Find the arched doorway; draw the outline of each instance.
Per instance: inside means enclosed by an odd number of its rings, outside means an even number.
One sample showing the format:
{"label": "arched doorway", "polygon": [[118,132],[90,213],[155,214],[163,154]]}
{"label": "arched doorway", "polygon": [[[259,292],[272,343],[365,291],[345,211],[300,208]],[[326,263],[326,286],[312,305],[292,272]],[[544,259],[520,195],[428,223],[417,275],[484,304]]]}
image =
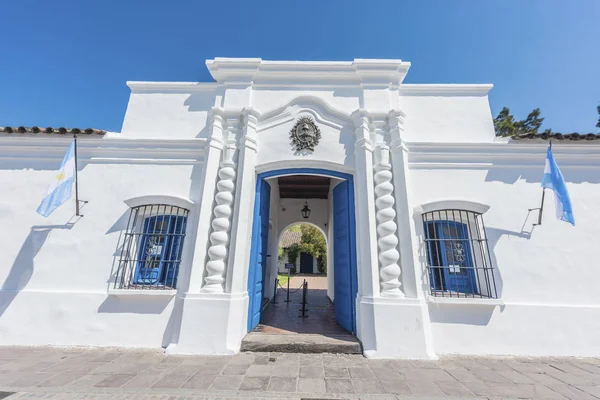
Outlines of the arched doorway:
{"label": "arched doorway", "polygon": [[[271,171],[259,174],[257,178],[255,198],[248,283],[249,304],[248,317],[248,331],[252,330],[260,321],[265,300],[271,294],[265,292],[268,280],[267,265],[270,257],[269,250],[270,220],[272,208],[270,178],[296,176],[310,176],[335,178],[335,186],[331,185],[326,188],[327,198],[331,205],[327,210],[327,221],[331,221],[327,229],[329,241],[332,245],[331,258],[333,280],[335,319],[344,329],[352,334],[356,334],[356,313],[355,304],[357,292],[356,243],[354,188],[352,175],[335,171],[312,168],[297,168]],[[314,189],[314,194],[305,194],[306,199],[323,193]]]}

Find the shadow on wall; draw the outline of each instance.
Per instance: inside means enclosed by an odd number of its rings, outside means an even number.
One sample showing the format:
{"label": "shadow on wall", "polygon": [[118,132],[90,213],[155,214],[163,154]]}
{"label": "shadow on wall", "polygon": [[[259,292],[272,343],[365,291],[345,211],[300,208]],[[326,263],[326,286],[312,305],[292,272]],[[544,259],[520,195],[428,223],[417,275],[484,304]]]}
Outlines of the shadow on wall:
{"label": "shadow on wall", "polygon": [[[212,92],[207,96],[208,92],[198,92],[190,95],[184,102],[184,106],[188,106],[188,112],[208,112],[215,104],[215,98]],[[211,124],[208,118],[202,129],[196,136],[196,138],[208,138],[209,133]]]}
{"label": "shadow on wall", "polygon": [[52,229],[71,229],[75,223],[68,223],[63,225],[32,226],[29,233],[17,255],[8,275],[1,287],[0,296],[0,316],[2,316],[14,300],[21,290],[25,288],[29,282],[34,272],[34,259],[44,244]]}
{"label": "shadow on wall", "polygon": [[161,314],[172,300],[172,296],[148,296],[143,294],[138,296],[133,295],[124,297],[114,296],[110,296],[99,306],[98,311],[100,313],[123,313],[146,314]]}

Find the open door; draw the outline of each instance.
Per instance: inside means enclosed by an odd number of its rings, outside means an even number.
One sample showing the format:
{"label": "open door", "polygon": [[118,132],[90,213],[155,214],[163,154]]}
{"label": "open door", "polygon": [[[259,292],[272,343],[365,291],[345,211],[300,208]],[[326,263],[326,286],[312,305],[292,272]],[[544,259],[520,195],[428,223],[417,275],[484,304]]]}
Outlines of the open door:
{"label": "open door", "polygon": [[251,243],[252,250],[250,261],[248,280],[249,309],[248,324],[248,331],[250,331],[260,322],[261,314],[265,272],[266,272],[270,205],[270,185],[263,179],[259,178],[257,182]]}
{"label": "open door", "polygon": [[354,252],[353,243],[355,233],[352,222],[354,217],[351,213],[350,201],[353,201],[352,191],[352,187],[347,180],[338,184],[333,190],[333,226],[334,280],[335,278],[334,287],[335,299],[334,303],[335,317],[338,323],[345,329],[351,333],[356,334],[355,319],[355,302],[357,290],[356,278],[353,274],[354,269],[353,263],[355,259],[353,256]]}

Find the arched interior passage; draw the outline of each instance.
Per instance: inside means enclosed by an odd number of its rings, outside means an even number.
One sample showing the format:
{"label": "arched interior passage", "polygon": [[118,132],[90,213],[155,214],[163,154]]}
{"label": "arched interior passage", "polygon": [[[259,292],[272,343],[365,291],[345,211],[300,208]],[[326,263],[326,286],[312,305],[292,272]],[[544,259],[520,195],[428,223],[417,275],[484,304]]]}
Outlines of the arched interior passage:
{"label": "arched interior passage", "polygon": [[[248,331],[255,331],[284,322],[285,332],[330,335],[356,334],[356,314],[355,307],[357,288],[356,253],[356,241],[353,180],[351,175],[321,169],[291,169],[267,172],[258,176],[254,213],[252,243],[248,280],[248,288],[250,300],[248,319]],[[304,279],[309,279],[309,288],[306,304],[308,318],[300,318],[298,310],[302,299],[302,290],[297,291],[289,304],[285,302],[287,294],[282,288],[276,289],[276,278],[280,272],[279,251],[280,240],[287,229],[299,222],[315,228],[325,236],[326,260],[321,269],[322,274],[313,266],[312,270],[296,271],[302,274],[302,279],[292,278],[290,290],[298,289]],[[320,281],[314,280],[311,287],[310,280],[315,275]],[[296,260],[296,270],[301,264]]]}

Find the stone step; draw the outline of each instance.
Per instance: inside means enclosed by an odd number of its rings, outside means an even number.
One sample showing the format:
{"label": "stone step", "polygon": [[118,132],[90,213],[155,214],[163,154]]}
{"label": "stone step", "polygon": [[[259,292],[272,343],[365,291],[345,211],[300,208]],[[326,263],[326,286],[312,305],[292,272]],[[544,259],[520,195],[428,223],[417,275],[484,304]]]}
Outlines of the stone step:
{"label": "stone step", "polygon": [[305,353],[332,353],[355,354],[362,354],[362,347],[360,341],[355,337],[351,335],[337,335],[327,336],[316,334],[272,334],[257,332],[251,332],[245,336],[242,342],[241,351],[262,352]]}

